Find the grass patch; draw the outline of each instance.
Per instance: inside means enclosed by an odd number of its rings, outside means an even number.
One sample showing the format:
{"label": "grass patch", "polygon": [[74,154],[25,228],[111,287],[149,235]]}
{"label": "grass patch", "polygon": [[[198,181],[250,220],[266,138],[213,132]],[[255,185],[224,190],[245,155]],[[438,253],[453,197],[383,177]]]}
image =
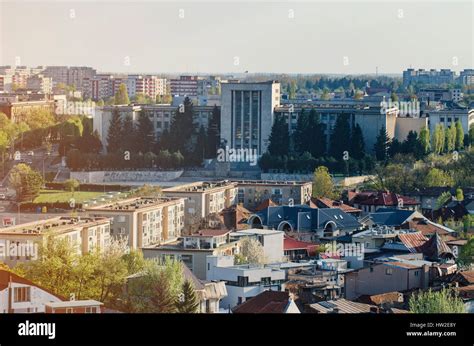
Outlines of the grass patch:
{"label": "grass patch", "polygon": [[99,196],[103,195],[103,192],[88,192],[76,191],[73,195],[70,191],[56,190],[41,190],[40,195],[34,199],[33,203],[42,203],[69,202],[71,198],[74,198],[76,203],[81,203],[84,201],[99,197]]}

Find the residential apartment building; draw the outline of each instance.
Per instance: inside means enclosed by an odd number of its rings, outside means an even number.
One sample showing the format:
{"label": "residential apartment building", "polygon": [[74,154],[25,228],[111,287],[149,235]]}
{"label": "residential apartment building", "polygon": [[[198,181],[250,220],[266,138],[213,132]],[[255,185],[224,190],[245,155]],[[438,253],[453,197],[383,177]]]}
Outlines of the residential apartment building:
{"label": "residential apartment building", "polygon": [[257,154],[260,155],[266,152],[269,142],[269,138],[274,119],[274,109],[280,105],[280,83],[276,81],[270,81],[258,83],[221,83],[221,142],[230,148],[235,149],[249,149],[256,150]]}
{"label": "residential apartment building", "polygon": [[180,79],[170,79],[170,91],[172,96],[183,96],[194,97],[198,96],[198,82],[199,78],[196,76],[180,76]]}
{"label": "residential apartment building", "polygon": [[474,69],[464,69],[464,70],[460,72],[459,81],[464,85],[474,85]]}
{"label": "residential apartment building", "polygon": [[82,90],[84,98],[90,98],[96,101],[101,99],[104,100],[114,95],[113,82],[115,76],[108,74],[98,74],[91,77],[87,77],[83,79]]}
{"label": "residential apartment building", "polygon": [[50,77],[45,77],[45,76],[41,74],[37,74],[28,78],[27,81],[26,89],[37,92],[40,92],[46,94],[51,94],[53,89],[52,80]]}
{"label": "residential apartment building", "polygon": [[185,213],[186,225],[192,224],[201,220],[211,214],[219,213],[224,209],[236,204],[237,194],[237,183],[226,181],[208,182],[197,182],[163,189],[163,195],[170,197],[179,197],[185,199]]}
{"label": "residential apartment building", "polygon": [[166,95],[166,79],[151,75],[129,75],[126,81],[127,88],[129,97],[133,97],[138,94],[142,94],[147,96],[153,99],[153,102],[157,95]]}
{"label": "residential apartment building", "polygon": [[0,260],[8,265],[14,265],[19,262],[27,261],[35,258],[38,254],[34,253],[39,245],[43,244],[47,239],[51,237],[58,240],[65,239],[74,246],[78,254],[84,254],[97,249],[103,249],[109,244],[110,238],[110,220],[102,217],[56,217],[53,218],[12,226],[0,229],[0,244],[5,249],[12,245],[18,247],[20,251],[16,254],[11,252],[6,254],[5,258]]}
{"label": "residential apartment building", "polygon": [[416,70],[412,68],[403,71],[403,85],[406,86],[417,83],[422,84],[429,84],[434,85],[449,84],[454,82],[455,72],[448,69],[444,69],[438,70],[434,69],[426,70],[422,69]]}
{"label": "residential apartment building", "polygon": [[276,181],[254,180],[237,180],[238,195],[237,196],[237,202],[247,208],[254,208],[262,203],[265,199],[270,199],[277,204],[288,204],[292,201],[295,204],[305,204],[310,200],[312,193],[312,182],[286,181]]}
{"label": "residential apartment building", "polygon": [[53,87],[59,84],[63,84],[76,87],[77,90],[82,90],[83,86],[84,80],[89,80],[93,78],[96,74],[96,70],[90,67],[80,66],[47,66],[42,73],[46,77],[50,77],[53,82]]}
{"label": "residential apartment building", "polygon": [[224,281],[227,289],[227,296],[223,298],[220,304],[221,308],[230,309],[256,296],[262,292],[268,290],[277,291],[281,291],[285,280],[285,271],[265,266],[243,265],[234,265],[234,256],[207,256],[207,265],[206,280],[213,281],[213,280]]}
{"label": "residential apartment building", "polygon": [[111,220],[110,235],[115,239],[128,239],[128,245],[130,249],[138,249],[152,245],[161,244],[174,241],[180,236],[184,226],[184,198],[140,197],[136,197],[108,204],[92,207],[86,209],[89,215],[96,217],[98,216],[110,218]]}
{"label": "residential apartment building", "polygon": [[232,256],[240,252],[240,240],[230,236],[231,232],[227,230],[220,230],[208,229],[206,230],[201,230],[194,234],[188,235],[183,237],[178,241],[171,243],[161,245],[144,247],[142,250],[145,258],[155,258],[163,261],[168,258],[182,261],[196,277],[202,280],[206,280],[206,260],[207,256],[221,256],[223,255]]}

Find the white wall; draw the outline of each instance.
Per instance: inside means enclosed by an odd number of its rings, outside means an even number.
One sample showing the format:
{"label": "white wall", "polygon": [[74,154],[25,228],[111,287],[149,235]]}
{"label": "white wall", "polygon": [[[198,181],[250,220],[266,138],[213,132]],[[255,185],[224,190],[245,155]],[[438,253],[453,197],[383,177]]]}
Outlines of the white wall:
{"label": "white wall", "polygon": [[[31,313],[36,312],[41,313],[45,313],[45,304],[51,302],[61,302],[61,300],[55,296],[37,287],[23,284],[12,283],[11,288],[12,286],[11,292],[13,293],[15,287],[31,287],[30,298],[30,302],[24,302],[14,303],[14,297],[12,297],[12,307],[15,311],[15,313],[27,313],[29,307]],[[8,313],[8,287],[0,292],[0,313]]]}

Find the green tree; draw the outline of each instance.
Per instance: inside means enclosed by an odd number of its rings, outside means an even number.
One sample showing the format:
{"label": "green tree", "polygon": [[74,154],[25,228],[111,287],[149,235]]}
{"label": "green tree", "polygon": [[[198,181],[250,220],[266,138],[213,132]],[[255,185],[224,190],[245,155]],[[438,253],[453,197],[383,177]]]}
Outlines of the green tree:
{"label": "green tree", "polygon": [[472,265],[474,262],[474,237],[471,236],[467,243],[461,248],[461,251],[458,258],[458,263],[462,266],[468,267]]}
{"label": "green tree", "polygon": [[365,143],[363,135],[361,128],[358,123],[352,128],[351,141],[351,155],[354,159],[361,160],[365,155]]}
{"label": "green tree", "polygon": [[220,108],[214,106],[211,117],[209,121],[207,132],[206,156],[206,158],[215,158],[217,154],[217,150],[220,145],[220,119],[221,117],[220,112]]}
{"label": "green tree", "polygon": [[340,114],[337,118],[333,131],[330,138],[330,143],[331,143],[329,152],[331,156],[338,160],[342,160],[344,151],[350,151],[351,141],[351,132],[349,120],[348,116],[344,114]]}
{"label": "green tree", "polygon": [[309,149],[308,132],[310,127],[309,120],[309,114],[302,108],[300,113],[298,117],[296,127],[292,135],[293,139],[294,150],[298,153],[308,152],[311,150]]}
{"label": "green tree", "polygon": [[18,164],[11,169],[10,174],[9,181],[11,185],[16,192],[16,197],[17,201],[21,202],[26,201],[31,201],[39,195],[40,190],[43,185],[43,180],[40,174],[29,166],[25,164]]}
{"label": "green tree", "polygon": [[149,152],[153,150],[155,146],[156,140],[153,124],[148,116],[144,113],[140,113],[138,120],[137,128],[135,134],[135,142],[136,150],[143,153]]}
{"label": "green tree", "polygon": [[457,188],[456,191],[456,200],[458,201],[462,201],[464,200],[464,196],[463,191],[461,188]]}
{"label": "green tree", "polygon": [[295,99],[296,97],[297,85],[295,80],[293,80],[290,82],[289,91],[289,99]]}
{"label": "green tree", "polygon": [[74,196],[74,192],[80,187],[80,182],[76,179],[69,179],[65,181],[64,186],[67,191],[70,191]]}
{"label": "green tree", "polygon": [[445,143],[445,134],[444,125],[442,124],[437,124],[435,128],[435,129],[433,137],[433,144],[432,146],[435,153],[439,155],[440,154],[444,151]]}
{"label": "green tree", "polygon": [[456,150],[460,150],[463,149],[464,145],[464,131],[462,125],[462,124],[459,120],[455,123],[456,139],[455,144],[455,148]]}
{"label": "green tree", "polygon": [[334,186],[331,175],[330,175],[327,167],[323,166],[320,166],[315,169],[313,176],[312,192],[312,196],[316,198],[326,197],[328,198],[332,198],[334,194]]}
{"label": "green tree", "polygon": [[436,202],[435,205],[435,210],[437,210],[444,206],[446,203],[446,202],[450,201],[452,197],[449,191],[445,191],[438,197]]}
{"label": "green tree", "polygon": [[387,132],[384,126],[382,126],[377,137],[376,138],[376,142],[374,145],[374,149],[375,155],[377,160],[381,161],[385,161],[388,157],[388,150],[390,146],[390,140],[388,136]]}
{"label": "green tree", "polygon": [[177,303],[177,312],[182,313],[196,313],[199,311],[199,307],[200,303],[196,294],[193,284],[190,280],[186,280],[183,284],[182,290],[182,294]]}
{"label": "green tree", "polygon": [[309,122],[307,130],[305,134],[305,140],[307,141],[309,153],[315,158],[319,158],[323,156],[326,152],[326,136],[324,132],[323,125],[319,122],[320,115],[316,113],[315,109],[311,109],[309,116]]}
{"label": "green tree", "polygon": [[417,132],[413,131],[409,131],[407,138],[404,142],[402,146],[402,151],[407,154],[413,154],[416,159],[420,159],[423,157],[424,151],[421,141],[419,140]]}
{"label": "green tree", "polygon": [[195,136],[196,131],[193,121],[194,114],[193,105],[190,99],[186,97],[183,103],[177,109],[171,122],[169,134],[162,136],[162,147],[173,152],[178,151],[178,150],[186,157],[193,153],[193,139]]}
{"label": "green tree", "polygon": [[456,141],[456,131],[455,126],[451,125],[450,127],[446,127],[445,130],[445,152],[451,152],[455,149]]}
{"label": "green tree", "polygon": [[118,90],[115,95],[114,100],[114,104],[117,105],[126,105],[130,104],[130,100],[128,94],[127,88],[125,84],[123,83],[119,86]]}
{"label": "green tree", "polygon": [[474,125],[471,125],[469,129],[468,137],[469,139],[468,141],[470,146],[474,146]]}
{"label": "green tree", "polygon": [[205,157],[206,143],[207,143],[206,132],[203,126],[201,126],[199,130],[199,132],[196,139],[196,144],[194,148],[194,153],[193,158],[195,163],[199,165],[200,165]]}
{"label": "green tree", "polygon": [[424,155],[428,154],[430,152],[431,148],[430,132],[428,127],[424,125],[420,131],[420,135],[419,137],[422,149]]}
{"label": "green tree", "polygon": [[131,116],[127,115],[123,121],[122,127],[122,140],[121,149],[125,151],[134,152],[138,151],[137,150],[137,145],[136,141],[137,137],[136,129]]}
{"label": "green tree", "polygon": [[427,187],[437,187],[452,186],[454,183],[454,181],[450,174],[444,171],[437,168],[430,168],[427,173],[424,180],[424,185]]}
{"label": "green tree", "polygon": [[107,138],[107,151],[110,153],[115,153],[121,148],[122,144],[122,122],[120,114],[118,109],[114,109],[111,120],[110,121]]}
{"label": "green tree", "polygon": [[463,302],[454,291],[446,289],[435,292],[430,289],[426,292],[420,292],[416,294],[412,294],[409,300],[409,308],[410,312],[415,313],[465,313],[465,307]]}
{"label": "green tree", "polygon": [[270,136],[269,137],[269,141],[268,150],[271,155],[280,156],[287,155],[289,150],[289,135],[288,126],[283,116],[276,116],[272,127]]}

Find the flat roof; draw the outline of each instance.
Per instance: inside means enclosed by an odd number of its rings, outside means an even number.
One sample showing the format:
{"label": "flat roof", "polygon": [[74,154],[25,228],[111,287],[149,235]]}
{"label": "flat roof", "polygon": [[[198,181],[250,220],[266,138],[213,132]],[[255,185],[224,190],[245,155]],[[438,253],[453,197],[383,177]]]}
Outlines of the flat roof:
{"label": "flat roof", "polygon": [[262,186],[266,185],[291,186],[298,186],[303,185],[312,184],[311,182],[307,181],[291,181],[271,180],[233,180],[231,181],[235,182],[240,185],[262,185]]}
{"label": "flat roof", "polygon": [[29,235],[41,235],[46,233],[55,232],[57,233],[70,230],[72,228],[79,227],[101,225],[99,224],[109,223],[109,219],[104,217],[56,217],[51,219],[41,220],[23,224],[7,227],[0,230],[0,235],[16,234]]}
{"label": "flat roof", "polygon": [[236,236],[255,235],[264,235],[277,234],[281,234],[285,233],[283,231],[264,229],[244,229],[246,230],[242,230],[236,231],[231,233],[231,236]]}
{"label": "flat roof", "polygon": [[77,301],[73,301],[53,302],[47,303],[44,305],[54,308],[60,308],[79,307],[97,306],[101,306],[104,304],[100,302],[95,300],[79,300]]}
{"label": "flat roof", "polygon": [[136,197],[128,199],[122,200],[111,203],[86,208],[86,210],[97,211],[133,211],[160,205],[170,202],[178,201],[181,198],[175,197]]}
{"label": "flat roof", "polygon": [[187,184],[170,187],[163,190],[163,193],[169,192],[186,193],[196,193],[209,191],[213,189],[218,189],[237,185],[235,182],[231,182],[227,180],[223,180],[221,181],[213,181],[209,182],[203,181]]}

